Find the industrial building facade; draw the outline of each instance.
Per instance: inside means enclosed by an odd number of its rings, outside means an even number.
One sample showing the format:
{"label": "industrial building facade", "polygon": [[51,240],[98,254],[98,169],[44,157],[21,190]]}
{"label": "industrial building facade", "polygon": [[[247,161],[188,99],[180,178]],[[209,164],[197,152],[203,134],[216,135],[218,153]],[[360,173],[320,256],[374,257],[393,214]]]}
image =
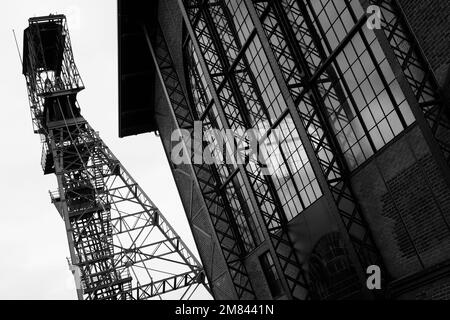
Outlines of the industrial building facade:
{"label": "industrial building facade", "polygon": [[[450,212],[449,31],[450,4],[446,1],[366,0],[173,0],[139,4],[118,0],[119,31],[119,136],[157,131],[161,139],[215,299],[441,299],[450,298]],[[255,157],[243,163],[231,162],[174,164],[171,160],[174,133],[183,130],[193,136],[199,132],[193,129],[200,121],[204,135],[211,129],[232,130],[236,141],[242,140],[241,132],[255,128],[265,133],[262,143],[275,144],[274,132],[280,137],[279,154],[262,163]],[[366,284],[368,266],[380,267],[382,278],[381,289],[369,290]],[[268,166],[273,169],[268,176],[263,169]]]}

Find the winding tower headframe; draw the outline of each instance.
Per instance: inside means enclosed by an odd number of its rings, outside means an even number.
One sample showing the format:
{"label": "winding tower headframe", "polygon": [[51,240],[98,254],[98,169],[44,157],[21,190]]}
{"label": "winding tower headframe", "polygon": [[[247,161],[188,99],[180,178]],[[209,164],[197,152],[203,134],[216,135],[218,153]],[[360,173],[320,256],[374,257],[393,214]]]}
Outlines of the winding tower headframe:
{"label": "winding tower headframe", "polygon": [[43,17],[30,18],[28,28],[24,30],[23,63],[23,73],[26,79],[34,132],[40,135],[42,146],[42,166],[45,175],[53,173],[57,176],[58,190],[49,194],[64,222],[70,251],[70,266],[76,277],[78,299],[147,299],[158,298],[181,299],[190,298],[200,286],[208,289],[202,266],[161,213],[84,118],[77,101],[77,95],[84,86],[74,61],[65,15],[50,15]]}

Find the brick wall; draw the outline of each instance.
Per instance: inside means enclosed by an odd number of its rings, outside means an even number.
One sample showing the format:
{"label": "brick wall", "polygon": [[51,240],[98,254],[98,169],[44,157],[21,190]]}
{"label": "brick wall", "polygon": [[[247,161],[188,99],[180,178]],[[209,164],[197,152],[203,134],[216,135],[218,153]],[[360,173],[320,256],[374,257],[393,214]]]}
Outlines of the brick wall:
{"label": "brick wall", "polygon": [[355,192],[359,200],[391,275],[396,279],[413,274],[450,258],[450,190],[443,178],[439,168],[432,157],[424,139],[417,127],[413,127],[410,131],[377,155],[375,158],[356,172],[352,180]]}
{"label": "brick wall", "polygon": [[422,290],[417,293],[416,294],[416,299],[419,300],[450,300],[450,281],[448,280],[444,283],[439,283],[433,284],[427,288]]}
{"label": "brick wall", "polygon": [[428,284],[404,294],[398,297],[398,299],[403,300],[450,300],[450,278],[446,278]]}
{"label": "brick wall", "polygon": [[441,84],[443,83],[449,69],[450,63],[450,1],[446,0],[398,0],[406,15],[407,19],[413,30],[419,42],[419,43]]}

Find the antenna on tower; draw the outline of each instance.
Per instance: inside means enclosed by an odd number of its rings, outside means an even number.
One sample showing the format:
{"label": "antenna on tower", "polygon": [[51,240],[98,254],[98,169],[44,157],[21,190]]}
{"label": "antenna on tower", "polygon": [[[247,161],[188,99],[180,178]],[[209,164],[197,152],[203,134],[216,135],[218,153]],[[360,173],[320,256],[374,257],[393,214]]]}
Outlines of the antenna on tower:
{"label": "antenna on tower", "polygon": [[23,62],[23,61],[19,47],[17,39],[15,32],[15,31],[16,30],[12,29],[13,34],[17,50],[21,64],[22,66]]}

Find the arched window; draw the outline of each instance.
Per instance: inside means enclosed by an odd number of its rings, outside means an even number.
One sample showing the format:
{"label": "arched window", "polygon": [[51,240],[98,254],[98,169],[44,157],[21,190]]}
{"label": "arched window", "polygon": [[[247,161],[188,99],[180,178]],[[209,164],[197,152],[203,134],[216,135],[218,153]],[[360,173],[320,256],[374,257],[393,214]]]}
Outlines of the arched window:
{"label": "arched window", "polygon": [[311,288],[311,295],[313,299],[330,300],[357,298],[361,293],[361,283],[352,264],[343,240],[339,233],[333,232],[322,237],[316,244],[311,255],[309,263],[309,273]]}

